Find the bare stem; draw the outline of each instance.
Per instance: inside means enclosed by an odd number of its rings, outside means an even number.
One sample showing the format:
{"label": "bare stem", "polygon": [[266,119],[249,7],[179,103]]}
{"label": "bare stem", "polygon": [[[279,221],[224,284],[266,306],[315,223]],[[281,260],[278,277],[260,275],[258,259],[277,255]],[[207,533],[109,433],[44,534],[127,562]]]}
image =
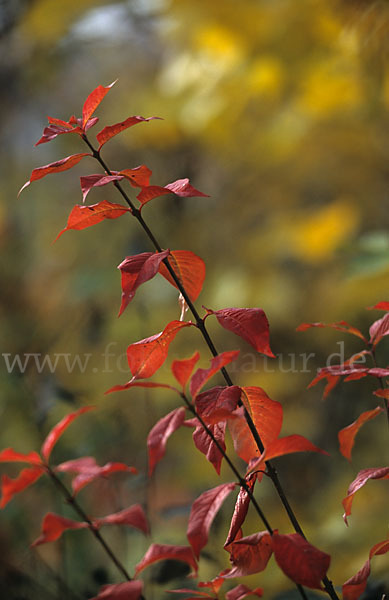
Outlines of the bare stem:
{"label": "bare stem", "polygon": [[[189,297],[182,283],[176,274],[168,259],[167,257],[163,261],[176,285],[184,298],[192,314],[201,333],[213,356],[217,356],[218,352],[206,328],[204,321],[200,316],[195,306]],[[280,483],[277,472],[270,461],[265,461],[268,473],[276,489],[280,499],[296,532],[306,539],[306,537]],[[154,235],[144,220],[140,210],[136,208],[132,201],[118,181],[115,181],[114,184],[130,208],[133,215],[138,221],[156,250],[161,253],[162,248]],[[244,415],[254,439],[260,452],[264,452],[264,446],[249,412],[244,406]],[[100,152],[93,147],[86,135],[81,136],[92,152],[93,156],[100,164],[108,175],[112,173],[101,156]],[[333,600],[339,600],[331,581],[326,577],[322,580],[326,591]],[[222,367],[221,372],[228,386],[234,385],[225,367]]]}

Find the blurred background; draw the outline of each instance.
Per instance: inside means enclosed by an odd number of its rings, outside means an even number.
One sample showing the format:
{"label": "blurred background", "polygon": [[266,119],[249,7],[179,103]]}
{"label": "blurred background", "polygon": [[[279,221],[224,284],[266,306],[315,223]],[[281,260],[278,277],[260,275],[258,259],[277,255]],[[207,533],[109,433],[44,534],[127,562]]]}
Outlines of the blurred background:
{"label": "blurred background", "polygon": [[[269,318],[274,361],[261,359],[240,339],[207,320],[219,351],[241,348],[241,357],[230,370],[236,384],[262,386],[273,399],[282,402],[285,414],[283,434],[301,433],[330,453],[332,457],[304,454],[279,459],[276,464],[293,505],[311,542],[332,555],[330,576],[338,586],[362,567],[371,546],[387,536],[387,484],[380,481],[369,482],[356,498],[348,530],[342,519],[342,499],[360,468],[385,466],[389,435],[384,415],[367,424],[358,436],[351,465],[338,452],[337,431],[379,403],[371,393],[379,384],[368,379],[340,385],[322,402],[322,385],[306,390],[319,366],[346,358],[361,349],[358,338],[330,330],[294,331],[302,321],[348,321],[367,333],[370,323],[384,314],[365,308],[388,298],[389,252],[389,2],[382,0],[147,0],[0,0],[1,237],[1,448],[11,446],[20,451],[37,450],[51,426],[65,414],[88,402],[99,407],[75,422],[55,449],[54,462],[94,454],[100,464],[118,459],[139,468],[139,476],[114,476],[80,491],[80,501],[92,516],[102,516],[139,501],[147,507],[155,543],[186,544],[185,532],[191,503],[204,490],[232,478],[224,467],[219,480],[207,459],[192,446],[190,428],[175,433],[152,481],[147,479],[146,434],[160,417],[177,406],[177,399],[164,391],[134,390],[104,397],[105,390],[130,378],[124,351],[130,343],[160,332],[168,321],[180,317],[176,291],[160,277],[141,287],[122,317],[117,319],[121,296],[119,263],[127,256],[152,249],[134,222],[124,217],[80,232],[70,231],[51,245],[73,206],[82,201],[78,176],[100,172],[89,158],[70,171],[34,183],[17,199],[17,193],[34,168],[84,150],[78,136],[62,136],[35,149],[48,115],[67,120],[73,114],[80,116],[84,99],[97,85],[119,80],[96,111],[101,120],[90,139],[104,126],[134,115],[163,117],[124,132],[104,148],[103,155],[112,170],[147,164],[153,171],[152,184],[163,185],[185,176],[210,198],[160,197],[142,212],[164,248],[192,250],[206,261],[208,276],[197,304],[216,309],[230,306],[263,308]],[[42,480],[12,501],[0,514],[1,582],[5,599],[91,598],[103,583],[121,580],[87,532],[67,532],[59,542],[30,550],[29,545],[39,534],[41,518],[49,510],[74,518],[47,481]],[[208,580],[229,564],[222,547],[235,501],[231,496],[217,518],[201,562],[200,579]],[[166,597],[163,590],[192,585],[181,566],[163,563],[144,572],[148,600]],[[131,571],[150,544],[139,533],[111,528],[103,533]],[[201,349],[201,366],[207,366],[210,354],[195,332],[183,332],[170,347],[169,359],[153,380],[171,383],[170,362]],[[291,584],[271,561],[266,572],[241,580],[249,586],[265,588],[265,598],[290,597]],[[256,493],[272,525],[284,533],[292,532],[269,483],[264,480]],[[372,598],[381,598],[389,564],[385,555],[372,560]],[[87,201],[120,201],[113,187],[93,189]],[[376,356],[380,366],[388,365],[388,341],[382,340]],[[244,527],[245,536],[263,528],[251,513]],[[16,476],[20,468],[5,464],[0,470]]]}

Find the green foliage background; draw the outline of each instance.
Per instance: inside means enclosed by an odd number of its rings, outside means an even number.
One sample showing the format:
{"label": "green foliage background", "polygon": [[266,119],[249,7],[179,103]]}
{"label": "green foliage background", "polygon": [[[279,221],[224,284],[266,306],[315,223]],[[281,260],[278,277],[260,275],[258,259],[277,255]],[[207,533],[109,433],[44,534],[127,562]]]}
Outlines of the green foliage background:
{"label": "green foliage background", "polygon": [[[86,370],[69,372],[62,360],[52,374],[46,367],[40,374],[31,362],[23,374],[0,363],[2,444],[24,452],[37,447],[52,424],[82,403],[95,403],[99,410],[75,423],[55,450],[57,461],[94,454],[100,462],[123,460],[138,467],[142,475],[99,483],[79,494],[89,511],[97,517],[140,500],[148,506],[155,543],[183,543],[190,504],[201,491],[217,484],[212,468],[192,446],[190,430],[176,432],[153,481],[146,480],[145,436],[157,419],[175,406],[176,399],[165,393],[137,391],[104,397],[105,389],[129,379],[124,352],[129,343],[156,333],[180,313],[173,288],[159,278],[142,287],[120,320],[115,318],[120,304],[120,273],[114,268],[127,255],[152,249],[136,225],[126,218],[104,223],[83,232],[68,232],[52,247],[52,242],[74,204],[81,202],[78,175],[98,172],[89,158],[71,171],[32,184],[17,201],[16,193],[34,168],[84,149],[72,135],[33,149],[48,115],[65,119],[80,112],[85,98],[94,87],[120,79],[97,111],[103,126],[136,114],[164,117],[122,133],[103,150],[108,164],[118,170],[146,163],[153,171],[153,183],[162,185],[184,176],[211,198],[158,198],[143,212],[165,248],[193,250],[207,262],[207,278],[198,306],[260,306],[270,319],[272,348],[278,357],[274,364],[253,355],[249,347],[214,324],[210,327],[220,350],[241,348],[241,358],[232,373],[238,384],[262,386],[273,399],[283,402],[285,421],[283,433],[301,433],[331,453],[331,457],[297,455],[279,460],[279,471],[310,540],[333,556],[330,576],[339,585],[361,567],[372,545],[387,535],[386,482],[371,482],[356,500],[349,530],[344,527],[341,502],[349,483],[361,468],[385,465],[388,432],[384,417],[368,424],[357,439],[352,465],[348,465],[337,450],[337,431],[377,404],[372,381],[343,384],[323,403],[320,388],[304,389],[333,351],[347,357],[360,348],[357,340],[324,330],[295,334],[299,322],[347,320],[365,331],[379,314],[364,308],[388,297],[389,251],[389,135],[389,4],[383,1],[267,0],[144,0],[111,2],[92,0],[20,0],[0,3],[1,167],[0,215],[2,284],[0,291],[2,352],[13,355],[25,353],[91,355]],[[38,535],[41,518],[48,509],[70,514],[46,482],[41,482],[3,510],[0,544],[7,551],[2,576],[13,591],[26,584],[30,598],[72,598],[93,596],[104,577],[117,578],[99,551],[83,532],[68,533],[63,541],[31,552],[27,546]],[[217,521],[201,567],[201,579],[208,579],[229,564],[222,546],[233,504],[232,498]],[[134,533],[107,531],[106,535],[132,569],[149,544]],[[185,333],[173,344],[168,362],[155,379],[171,381],[169,365],[173,357],[187,357],[199,346],[204,367],[210,356],[194,332]],[[283,532],[291,532],[270,487],[265,481],[257,494],[272,523]],[[275,566],[246,582],[264,587],[268,598],[291,586]],[[183,581],[158,584],[158,570],[150,570],[155,598]],[[120,200],[109,187],[92,191],[88,200]],[[372,571],[378,579],[387,577],[387,559],[378,557]],[[379,364],[388,364],[386,341],[379,348]],[[303,353],[313,353],[308,372],[302,372]],[[245,528],[246,535],[259,529],[254,514]],[[92,572],[98,565],[109,572]]]}

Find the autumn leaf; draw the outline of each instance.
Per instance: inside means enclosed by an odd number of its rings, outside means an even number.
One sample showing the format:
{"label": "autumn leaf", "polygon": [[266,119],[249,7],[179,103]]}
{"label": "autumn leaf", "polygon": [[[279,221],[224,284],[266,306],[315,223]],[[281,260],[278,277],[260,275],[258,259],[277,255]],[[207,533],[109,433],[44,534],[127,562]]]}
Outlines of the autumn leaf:
{"label": "autumn leaf", "polygon": [[85,125],[110,89],[111,89],[117,80],[116,80],[107,86],[102,86],[100,85],[91,92],[85,101],[83,106],[82,115],[82,127],[85,128]]}
{"label": "autumn leaf", "polygon": [[108,126],[104,127],[96,136],[99,143],[99,151],[103,145],[113,137],[125,130],[139,123],[146,122],[157,119],[161,120],[161,117],[151,117],[145,118],[141,116],[133,116],[128,118],[121,122]]}
{"label": "autumn leaf", "polygon": [[207,369],[198,369],[194,374],[191,379],[190,384],[190,392],[193,398],[195,397],[209,379],[221,369],[228,364],[237,358],[239,354],[239,351],[228,351],[220,354],[216,356],[211,359],[211,366]]}
{"label": "autumn leaf", "polygon": [[381,468],[371,468],[365,469],[360,471],[357,476],[350,485],[347,492],[347,496],[343,499],[342,503],[344,507],[345,511],[343,518],[347,526],[348,524],[347,517],[351,515],[351,508],[355,493],[360,489],[371,479],[389,479],[389,467],[383,467]]}
{"label": "autumn leaf", "polygon": [[[82,126],[72,124],[59,119],[48,117],[49,125],[44,128],[43,133],[40,139],[36,142],[35,146],[52,141],[54,139],[59,135],[70,133],[77,133],[81,136],[84,132]],[[96,118],[95,122],[98,120]]]}
{"label": "autumn leaf", "polygon": [[[191,251],[183,250],[176,250],[169,253],[168,261],[178,279],[184,288],[190,300],[194,303],[201,292],[205,276],[205,264],[202,259]],[[161,263],[159,267],[159,271],[163,277],[177,289],[178,287],[165,264]]]}
{"label": "autumn leaf", "polygon": [[274,554],[277,563],[283,572],[296,583],[314,589],[322,589],[321,580],[325,577],[329,567],[331,558],[329,555],[321,551],[312,545],[297,533],[285,535],[280,535],[274,531],[272,542]]}
{"label": "autumn leaf", "polygon": [[42,446],[41,451],[43,458],[47,463],[54,447],[58,440],[62,435],[67,428],[76,418],[85,413],[96,408],[93,406],[87,406],[81,408],[78,410],[65,416],[58,424],[54,426],[47,436]]}
{"label": "autumn leaf", "polygon": [[117,391],[124,391],[130,389],[134,387],[153,388],[162,388],[171,390],[177,392],[175,393],[180,393],[178,389],[166,384],[154,382],[131,380],[125,384],[121,385],[116,385],[111,388],[105,392],[106,395]]}
{"label": "autumn leaf", "polygon": [[60,538],[64,531],[71,529],[81,529],[89,527],[88,523],[84,522],[75,521],[53,513],[47,513],[44,517],[41,529],[41,535],[30,545],[33,547],[46,543],[54,541]]}
{"label": "autumn leaf", "polygon": [[170,437],[183,423],[185,419],[185,409],[181,407],[174,410],[158,421],[150,431],[147,438],[147,442],[149,461],[149,476],[151,476],[157,463],[165,456],[167,442]]}
{"label": "autumn leaf", "polygon": [[[216,444],[205,430],[201,424],[198,424],[193,434],[193,440],[197,449],[205,455],[207,459],[214,467],[217,473],[220,474],[221,464],[223,459],[223,455]],[[213,435],[222,449],[224,452],[226,448],[224,441],[226,425],[224,421],[216,424],[208,426]]]}
{"label": "autumn leaf", "polygon": [[173,193],[180,197],[208,197],[208,195],[201,192],[190,185],[188,177],[173,182],[163,187],[161,186],[153,186],[143,187],[137,198],[141,204],[141,208],[151,200],[157,197],[171,193]]}
{"label": "autumn leaf", "polygon": [[367,343],[366,339],[359,329],[355,328],[345,321],[340,321],[338,322],[330,323],[328,324],[320,322],[310,323],[303,323],[296,328],[296,331],[306,331],[307,329],[316,327],[321,328],[330,328],[341,331],[349,333],[358,337]]}
{"label": "autumn leaf", "polygon": [[372,419],[384,410],[380,407],[376,407],[375,409],[368,411],[364,412],[360,415],[356,421],[339,431],[338,436],[340,448],[340,451],[344,457],[351,461],[351,454],[354,443],[355,437],[358,432],[364,423]]}
{"label": "autumn leaf", "polygon": [[264,531],[241,538],[230,543],[226,549],[230,554],[230,560],[234,567],[224,575],[227,578],[232,578],[239,577],[261,572],[265,569],[273,552],[271,536],[267,531]]}
{"label": "autumn leaf", "polygon": [[0,504],[0,508],[4,508],[8,502],[12,499],[14,495],[25,490],[28,487],[37,481],[45,471],[44,467],[37,466],[23,469],[18,476],[14,480],[5,474],[2,476],[1,485],[2,496]]}
{"label": "autumn leaf", "polygon": [[110,203],[106,200],[104,200],[100,203],[88,206],[82,206],[78,205],[74,206],[68,218],[67,226],[58,234],[54,241],[55,242],[65,232],[71,229],[76,230],[81,230],[94,225],[106,219],[115,219],[130,211],[130,209],[119,204]]}
{"label": "autumn leaf", "polygon": [[343,600],[357,600],[366,589],[367,581],[370,574],[370,562],[373,556],[385,554],[389,551],[389,540],[384,540],[374,545],[369,552],[369,558],[358,572],[344,583],[342,587]]}
{"label": "autumn leaf", "polygon": [[141,340],[130,345],[127,350],[128,363],[133,376],[133,380],[143,378],[149,378],[157,371],[167,358],[170,342],[171,344],[180,329],[193,325],[193,323],[180,321],[175,320],[169,323],[162,332],[151,337]]}
{"label": "autumn leaf", "polygon": [[109,462],[102,466],[98,465],[94,457],[83,457],[78,459],[67,461],[56,466],[55,470],[61,472],[68,472],[77,474],[72,481],[72,489],[75,496],[83,487],[84,487],[93,481],[98,478],[103,478],[117,472],[128,472],[133,474],[137,474],[137,468],[118,462]]}
{"label": "autumn leaf", "polygon": [[389,333],[389,312],[380,319],[374,322],[369,329],[370,339],[369,343],[375,348],[376,346],[385,335],[386,337]]}
{"label": "autumn leaf", "polygon": [[106,585],[102,587],[98,595],[92,598],[91,600],[138,600],[142,597],[143,582],[139,580],[135,580],[129,581],[123,583]]}
{"label": "autumn leaf", "polygon": [[192,550],[191,547],[187,546],[170,545],[152,544],[140,562],[136,565],[135,572],[135,576],[138,576],[140,572],[153,563],[163,560],[175,560],[185,562],[191,566],[195,574],[197,574],[197,563]]}
{"label": "autumn leaf", "polygon": [[235,487],[236,483],[225,483],[204,492],[193,502],[190,514],[187,531],[187,537],[190,544],[197,559],[199,559],[202,548],[207,544],[209,532],[213,521],[217,513],[220,509],[224,501]]}
{"label": "autumn leaf", "polygon": [[[230,525],[230,527],[224,547],[225,548],[234,541],[245,520],[249,508],[251,497],[244,487],[240,487]],[[256,473],[246,478],[246,485],[252,493],[257,477]]]}
{"label": "autumn leaf", "polygon": [[32,172],[30,178],[22,187],[18,193],[18,197],[22,191],[34,181],[41,179],[50,174],[62,172],[70,169],[77,164],[86,156],[92,156],[87,153],[79,153],[67,157],[58,161],[51,163],[47,165],[35,168]]}
{"label": "autumn leaf", "polygon": [[191,375],[194,368],[200,357],[199,351],[196,351],[190,358],[186,359],[175,360],[172,362],[171,369],[174,376],[177,381],[182,387],[183,391]]}
{"label": "autumn leaf", "polygon": [[25,462],[29,464],[36,465],[42,465],[42,460],[37,452],[33,451],[27,454],[17,452],[12,448],[7,448],[0,452],[0,462]]}
{"label": "autumn leaf", "polygon": [[[83,195],[83,203],[84,203],[89,192],[93,187],[100,187],[108,184],[112,182],[123,180],[124,176],[117,174],[113,175],[99,174],[92,174],[94,175],[84,176],[80,177],[81,188]],[[126,210],[130,210],[129,208]]]}
{"label": "autumn leaf", "polygon": [[150,185],[152,186],[148,186],[142,187],[141,192],[137,196],[137,198],[141,204],[141,208],[146,204],[155,198],[172,193],[171,191],[164,187],[160,186]]}
{"label": "autumn leaf", "polygon": [[243,403],[251,416],[265,448],[280,435],[283,419],[283,412],[282,405],[277,401],[271,399],[262,388],[255,386],[241,387],[241,398]]}
{"label": "autumn leaf", "polygon": [[119,512],[108,515],[104,517],[93,520],[93,526],[99,528],[104,525],[123,525],[130,526],[139,530],[146,534],[150,532],[149,525],[146,516],[142,507],[140,504],[136,504]]}
{"label": "autumn leaf", "polygon": [[263,588],[258,588],[252,589],[247,586],[243,584],[241,584],[229,590],[226,594],[226,600],[242,600],[248,596],[252,596],[254,595],[258,597],[263,597]]}
{"label": "autumn leaf", "polygon": [[274,358],[275,357],[269,346],[269,324],[266,316],[263,310],[259,308],[228,308],[215,311],[206,308],[207,314],[205,318],[210,315],[215,315],[218,321],[222,327],[234,333],[245,340],[258,352]]}
{"label": "autumn leaf", "polygon": [[382,301],[373,306],[367,308],[370,310],[373,309],[388,311],[389,313],[389,302],[387,301]]}
{"label": "autumn leaf", "polygon": [[122,300],[119,315],[120,316],[133,298],[137,289],[140,285],[153,278],[157,273],[161,263],[169,254],[169,249],[162,252],[145,252],[137,255],[126,257],[126,259],[119,264],[118,268],[121,272]]}
{"label": "autumn leaf", "polygon": [[238,405],[241,392],[239,386],[216,386],[196,396],[195,402],[197,414],[202,418],[207,425],[212,425],[235,418],[234,411]]}

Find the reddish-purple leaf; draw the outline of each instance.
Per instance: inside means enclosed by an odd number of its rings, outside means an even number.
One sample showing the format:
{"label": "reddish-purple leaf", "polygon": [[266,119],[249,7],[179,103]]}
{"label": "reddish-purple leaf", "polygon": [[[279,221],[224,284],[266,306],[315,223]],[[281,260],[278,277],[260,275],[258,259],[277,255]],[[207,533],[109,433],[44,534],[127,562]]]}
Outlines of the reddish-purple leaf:
{"label": "reddish-purple leaf", "polygon": [[265,569],[273,551],[272,544],[272,540],[270,534],[266,531],[262,531],[234,541],[226,548],[230,555],[230,560],[234,567],[224,575],[227,578],[233,578],[261,572]]}
{"label": "reddish-purple leaf", "polygon": [[191,357],[187,359],[175,360],[172,362],[171,369],[174,376],[178,382],[182,387],[183,391],[191,375],[194,368],[200,357],[198,350]]}
{"label": "reddish-purple leaf", "polygon": [[343,499],[342,503],[344,507],[345,511],[343,518],[346,524],[348,524],[347,517],[351,515],[351,508],[355,493],[362,487],[371,479],[389,479],[389,467],[383,467],[381,468],[371,468],[365,469],[360,471],[357,476],[350,485],[347,492],[347,496]]}
{"label": "reddish-purple leaf", "polygon": [[234,333],[245,340],[257,351],[270,357],[275,357],[269,345],[269,324],[266,316],[263,310],[258,308],[227,308],[215,311],[207,309],[207,316],[211,314],[215,315],[218,321],[222,327]]}
{"label": "reddish-purple leaf", "polygon": [[47,513],[44,518],[42,523],[41,534],[32,544],[33,547],[45,543],[54,541],[60,538],[63,532],[69,529],[81,529],[89,527],[88,523],[84,522],[75,521],[53,513]]}
{"label": "reddish-purple leaf", "polygon": [[367,308],[370,309],[374,309],[388,311],[389,313],[389,302],[385,301],[382,301],[373,306]]}
{"label": "reddish-purple leaf", "polygon": [[164,260],[169,254],[169,249],[162,252],[146,252],[133,256],[126,257],[118,267],[121,272],[122,286],[122,300],[119,315],[120,316],[134,296],[137,289],[140,285],[153,278],[157,273],[162,260]]}
{"label": "reddish-purple leaf", "polygon": [[272,537],[272,541],[275,559],[282,571],[297,584],[316,589],[322,589],[321,581],[326,575],[330,564],[331,556],[318,549],[305,540],[301,535],[297,533],[285,535],[280,535],[275,532]]}
{"label": "reddish-purple leaf", "polygon": [[197,559],[199,559],[202,548],[207,544],[209,532],[213,521],[223,502],[236,486],[236,483],[224,483],[214,488],[202,493],[194,502],[192,506],[187,529],[187,537],[190,544]]}
{"label": "reddish-purple leaf", "polygon": [[[83,195],[83,203],[84,203],[89,192],[93,187],[100,187],[108,184],[114,181],[118,181],[123,180],[124,176],[117,174],[113,175],[99,174],[93,174],[95,175],[84,176],[80,177],[81,188]],[[126,210],[130,210],[128,207]]]}
{"label": "reddish-purple leaf", "polygon": [[139,123],[146,122],[157,119],[162,119],[159,117],[153,117],[145,118],[141,116],[132,116],[121,122],[117,123],[113,125],[104,127],[103,130],[98,133],[96,137],[100,145],[98,150],[109,140],[121,132]]}
{"label": "reddish-purple leaf", "polygon": [[189,546],[168,545],[152,544],[141,561],[136,565],[135,572],[136,577],[140,572],[153,563],[163,560],[175,560],[185,562],[191,566],[195,574],[197,574],[197,563],[192,550]]}
{"label": "reddish-purple leaf", "polygon": [[75,127],[71,124],[62,120],[48,117],[49,125],[44,128],[42,136],[35,145],[35,146],[52,141],[54,139],[59,135],[70,133],[78,133],[80,136],[83,132],[83,129],[78,126]]}
{"label": "reddish-purple leaf", "polygon": [[94,406],[86,406],[64,417],[49,433],[44,442],[42,446],[41,451],[43,457],[46,462],[48,461],[53,448],[61,436],[70,424],[79,416],[95,408]]}
{"label": "reddish-purple leaf", "polygon": [[184,178],[171,183],[166,185],[165,188],[171,192],[181,197],[209,197],[208,195],[203,193],[199,191],[189,184],[189,178]]}
{"label": "reddish-purple leaf", "polygon": [[18,196],[31,183],[53,173],[58,173],[70,169],[77,164],[86,156],[91,156],[87,153],[80,153],[78,154],[72,155],[58,161],[51,163],[47,165],[36,168],[32,171],[30,178],[22,187],[18,192]]}
{"label": "reddish-purple leaf", "polygon": [[106,585],[102,587],[98,595],[92,598],[91,600],[138,600],[141,598],[143,586],[143,582],[139,580],[134,580],[132,581],[128,581],[123,583]]}
{"label": "reddish-purple leaf", "polygon": [[148,338],[141,340],[130,345],[127,350],[127,356],[130,369],[134,380],[142,378],[149,378],[157,371],[167,358],[170,343],[173,341],[179,330],[185,327],[192,326],[194,323],[174,320],[168,324],[162,332]]}
{"label": "reddish-purple leaf", "polygon": [[167,441],[170,437],[183,423],[185,419],[185,409],[181,407],[174,410],[158,421],[150,431],[147,438],[147,442],[149,461],[149,476],[151,476],[157,463],[162,459],[165,453]]}
{"label": "reddish-purple leaf", "polygon": [[126,179],[130,181],[131,185],[134,187],[145,187],[149,186],[149,182],[152,172],[146,165],[141,165],[132,169],[126,169],[121,171],[116,174],[123,175]]}
{"label": "reddish-purple leaf", "polygon": [[[210,437],[204,429],[202,425],[197,425],[195,430],[193,433],[193,440],[196,447],[205,455],[207,459],[214,467],[217,473],[220,474],[221,464],[223,459],[223,455],[214,441]],[[222,422],[213,425],[209,425],[209,428],[223,450],[224,452],[226,448],[224,440],[226,424]]]}
{"label": "reddish-purple leaf", "polygon": [[104,199],[102,202],[88,206],[75,205],[70,213],[66,227],[62,230],[60,232],[55,239],[54,242],[65,232],[72,229],[75,230],[81,230],[97,224],[106,219],[115,219],[130,211],[130,209],[119,204],[111,203]]}
{"label": "reddish-purple leaf", "polygon": [[34,465],[38,465],[42,464],[42,460],[37,452],[33,451],[27,454],[17,452],[12,448],[7,448],[0,452],[0,462],[23,462]]}
{"label": "reddish-purple leaf", "polygon": [[[205,264],[202,259],[191,251],[183,250],[176,250],[170,252],[168,259],[170,265],[173,269],[178,279],[184,288],[191,301],[195,302],[201,292],[205,276]],[[159,269],[160,274],[175,287],[178,289],[178,287],[164,263],[161,263]]]}
{"label": "reddish-purple leaf", "polygon": [[207,425],[213,425],[223,421],[227,421],[232,418],[236,418],[233,412],[238,405],[240,399],[241,391],[238,386],[227,386],[225,387],[217,386],[197,395],[195,400],[196,410],[200,417],[204,420]]}
{"label": "reddish-purple leaf", "polygon": [[376,407],[375,409],[364,412],[359,416],[357,420],[348,426],[339,431],[338,436],[340,448],[340,451],[344,457],[351,461],[351,454],[354,443],[355,437],[362,425],[376,416],[384,410],[380,407]]}
{"label": "reddish-purple leaf", "polygon": [[229,590],[226,594],[226,600],[242,600],[248,596],[252,596],[254,595],[259,597],[263,597],[263,588],[258,588],[252,589],[243,584],[241,584]]}
{"label": "reddish-purple leaf", "polygon": [[97,478],[102,477],[106,477],[117,472],[128,472],[133,474],[137,474],[137,468],[118,462],[109,462],[103,466],[99,466],[93,457],[83,457],[78,459],[72,460],[60,464],[56,467],[56,471],[65,472],[77,473],[77,475],[72,481],[72,487],[74,495],[75,495],[84,487]]}
{"label": "reddish-purple leaf", "polygon": [[2,484],[1,486],[2,496],[0,504],[0,508],[4,508],[8,502],[12,499],[14,495],[24,490],[35,482],[45,471],[44,467],[37,466],[23,469],[17,477],[13,479],[6,475],[2,475]]}
{"label": "reddish-purple leaf", "polygon": [[147,519],[143,509],[138,503],[128,508],[116,513],[111,514],[107,516],[93,520],[93,525],[98,528],[104,525],[125,525],[133,527],[141,531],[147,535],[150,531]]}
{"label": "reddish-purple leaf", "polygon": [[82,116],[82,127],[85,128],[85,125],[101,102],[104,97],[116,82],[116,80],[107,86],[102,86],[100,85],[91,92],[84,103],[83,107]]}
{"label": "reddish-purple leaf", "polygon": [[389,335],[389,312],[380,319],[374,322],[371,326],[369,330],[370,338],[370,343],[374,348],[384,336]]}
{"label": "reddish-purple leaf", "polygon": [[339,321],[341,322],[330,323],[328,324],[320,322],[310,323],[303,323],[299,325],[296,329],[296,331],[306,331],[306,330],[314,327],[325,328],[330,328],[352,334],[360,338],[367,343],[366,339],[359,329],[355,328],[345,321]]}
{"label": "reddish-purple leaf", "polygon": [[198,369],[194,374],[191,379],[190,384],[190,392],[193,398],[195,397],[209,379],[221,369],[228,364],[237,358],[239,354],[239,351],[228,351],[222,353],[211,359],[211,366],[207,369]]}
{"label": "reddish-purple leaf", "polygon": [[352,577],[343,584],[342,588],[343,600],[357,600],[366,589],[367,581],[370,574],[370,562],[373,556],[385,554],[389,551],[389,540],[385,540],[378,543],[372,547],[369,553],[369,558],[360,570]]}
{"label": "reddish-purple leaf", "polygon": [[[230,527],[225,544],[224,545],[225,548],[234,541],[245,520],[251,500],[250,496],[245,488],[241,487],[236,501],[233,515],[231,521]],[[258,475],[254,474],[246,478],[246,484],[252,493]]]}

